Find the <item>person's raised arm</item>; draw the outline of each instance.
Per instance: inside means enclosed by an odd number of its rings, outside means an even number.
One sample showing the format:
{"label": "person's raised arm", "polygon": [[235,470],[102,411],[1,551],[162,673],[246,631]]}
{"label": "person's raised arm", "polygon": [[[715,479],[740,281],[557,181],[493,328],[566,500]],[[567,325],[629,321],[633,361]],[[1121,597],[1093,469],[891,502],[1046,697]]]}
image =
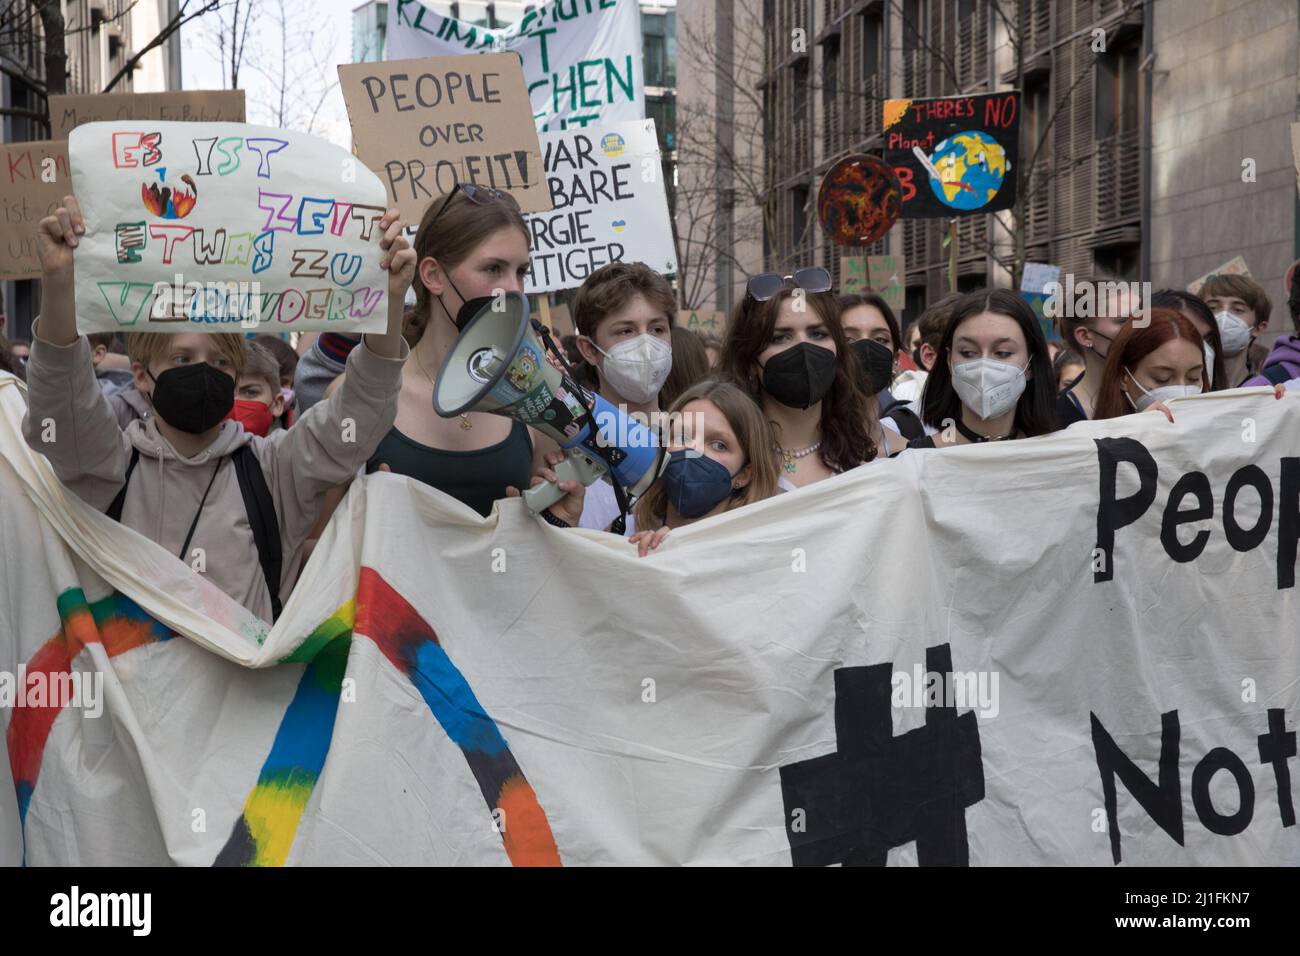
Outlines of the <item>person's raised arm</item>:
{"label": "person's raised arm", "polygon": [[85,230],[84,221],[76,198],[68,194],[54,213],[40,220],[37,236],[37,251],[42,273],[42,294],[41,315],[34,334],[45,341],[58,346],[72,345],[77,339],[74,290],[74,252]]}

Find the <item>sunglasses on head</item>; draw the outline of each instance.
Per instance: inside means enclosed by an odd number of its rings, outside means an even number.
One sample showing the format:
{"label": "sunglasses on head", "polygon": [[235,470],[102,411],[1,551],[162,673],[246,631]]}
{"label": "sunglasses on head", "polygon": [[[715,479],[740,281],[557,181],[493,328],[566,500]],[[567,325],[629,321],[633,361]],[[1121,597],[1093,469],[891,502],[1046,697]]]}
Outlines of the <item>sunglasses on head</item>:
{"label": "sunglasses on head", "polygon": [[501,202],[516,210],[520,208],[517,201],[508,193],[500,190],[471,183],[458,182],[451,191],[447,194],[438,210],[430,221],[430,225],[440,217],[446,209],[457,192],[463,192],[467,198],[479,205],[488,205],[494,202]]}
{"label": "sunglasses on head", "polygon": [[832,285],[831,276],[826,269],[819,267],[810,267],[797,270],[791,275],[783,275],[779,273],[764,273],[753,276],[748,282],[748,294],[758,302],[767,301],[775,297],[789,283],[808,293],[819,293],[831,291]]}

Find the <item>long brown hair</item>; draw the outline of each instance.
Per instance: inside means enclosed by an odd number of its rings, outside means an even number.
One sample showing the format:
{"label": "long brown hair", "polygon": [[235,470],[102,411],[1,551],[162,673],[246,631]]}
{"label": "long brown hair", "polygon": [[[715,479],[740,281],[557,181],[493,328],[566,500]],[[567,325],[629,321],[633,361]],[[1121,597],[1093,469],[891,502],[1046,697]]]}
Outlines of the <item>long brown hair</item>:
{"label": "long brown hair", "polygon": [[[833,384],[821,402],[821,445],[818,456],[829,469],[845,471],[876,458],[877,450],[871,435],[876,431],[877,417],[866,397],[866,385],[861,367],[850,347],[841,322],[839,305],[832,293],[807,293],[805,300],[825,326],[836,347],[836,370]],[[771,299],[761,302],[746,294],[737,306],[727,332],[718,369],[743,390],[761,407],[763,394],[757,358],[771,343],[781,303],[793,295],[793,289],[787,287]]]}
{"label": "long brown hair", "polygon": [[[475,247],[499,230],[514,227],[521,231],[527,243],[530,235],[527,224],[519,210],[503,200],[488,196],[484,202],[474,202],[458,189],[444,205],[444,198],[435,199],[426,207],[413,243],[419,261],[430,257],[435,258],[445,274],[469,257]],[[404,318],[403,333],[412,348],[421,337],[430,317],[433,296],[419,279],[418,271],[413,284],[416,295],[416,307]]]}
{"label": "long brown hair", "polygon": [[[1148,322],[1139,327],[1137,322],[1128,322],[1115,339],[1109,352],[1095,403],[1094,419],[1100,420],[1118,417],[1131,413],[1134,407],[1127,403],[1121,387],[1126,368],[1131,372],[1142,359],[1167,342],[1176,339],[1187,339],[1203,354],[1203,339],[1192,322],[1180,312],[1170,308],[1153,308]],[[1204,372],[1200,386],[1205,390]]]}
{"label": "long brown hair", "polygon": [[[679,412],[690,402],[702,400],[711,402],[722,412],[740,444],[746,465],[751,467],[751,480],[742,488],[733,490],[728,500],[726,511],[772,497],[778,491],[778,474],[775,457],[771,452],[772,436],[770,427],[756,402],[740,388],[730,382],[717,379],[707,379],[693,385],[680,395],[669,410],[670,414]],[[667,495],[662,483],[657,481],[639,499],[634,509],[637,530],[652,530],[663,525],[667,514]]]}

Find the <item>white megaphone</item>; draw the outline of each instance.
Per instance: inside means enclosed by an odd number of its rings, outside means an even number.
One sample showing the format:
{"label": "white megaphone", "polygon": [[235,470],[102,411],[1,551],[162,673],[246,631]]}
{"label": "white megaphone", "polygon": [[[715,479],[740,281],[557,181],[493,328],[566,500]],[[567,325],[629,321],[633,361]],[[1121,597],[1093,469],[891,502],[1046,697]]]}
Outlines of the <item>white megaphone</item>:
{"label": "white megaphone", "polygon": [[[461,331],[437,376],[432,402],[438,415],[449,418],[472,411],[489,412],[511,418],[550,435],[567,454],[555,470],[559,481],[577,480],[588,486],[603,476],[612,482],[622,507],[624,494],[640,495],[655,481],[666,459],[655,432],[622,414],[618,408],[577,384],[558,355],[542,346],[532,325],[527,298],[516,291],[466,302],[456,320]],[[544,482],[522,493],[527,507],[536,514],[558,501],[565,494],[552,482]]]}

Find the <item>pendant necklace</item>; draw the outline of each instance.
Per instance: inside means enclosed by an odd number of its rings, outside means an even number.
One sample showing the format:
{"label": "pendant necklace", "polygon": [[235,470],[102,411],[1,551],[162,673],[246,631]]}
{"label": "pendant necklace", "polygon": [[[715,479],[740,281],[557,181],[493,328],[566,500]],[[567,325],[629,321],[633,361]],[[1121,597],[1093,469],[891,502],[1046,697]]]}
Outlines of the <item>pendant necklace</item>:
{"label": "pendant necklace", "polygon": [[[420,358],[417,350],[413,349],[411,353],[415,358],[423,374],[430,380],[431,386],[436,387],[436,379],[430,375]],[[459,417],[460,419],[460,429],[467,431],[473,428],[473,423],[469,420],[468,413],[461,413]]]}

